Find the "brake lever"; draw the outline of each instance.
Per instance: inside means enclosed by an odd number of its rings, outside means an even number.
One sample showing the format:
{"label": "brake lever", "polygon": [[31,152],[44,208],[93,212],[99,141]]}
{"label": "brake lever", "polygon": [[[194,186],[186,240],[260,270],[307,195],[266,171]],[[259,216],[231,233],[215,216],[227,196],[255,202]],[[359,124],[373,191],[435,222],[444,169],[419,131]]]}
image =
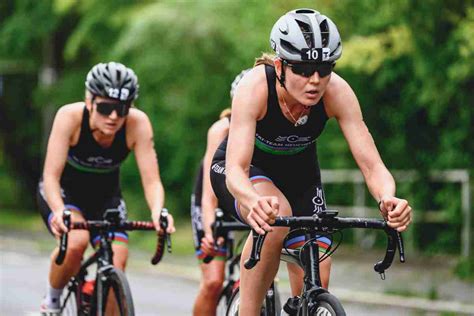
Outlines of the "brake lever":
{"label": "brake lever", "polygon": [[403,263],[404,263],[406,259],[405,260],[404,244],[403,240],[402,235],[401,233],[397,231],[397,235],[396,233],[397,239],[397,243],[399,252],[400,262]]}
{"label": "brake lever", "polygon": [[167,229],[169,225],[168,219],[169,211],[165,208],[163,208],[161,212],[160,219],[160,226],[163,231],[163,238],[166,240],[167,250],[168,253],[171,253],[172,250],[171,237],[167,232]]}
{"label": "brake lever", "polygon": [[[64,261],[66,255],[68,243],[68,232],[61,234],[60,240],[59,251],[59,252],[55,260],[56,265],[61,265]],[[68,230],[70,229],[71,221],[71,212],[69,209],[65,209],[63,213],[63,221]]]}
{"label": "brake lever", "polygon": [[267,232],[263,235],[258,234],[253,228],[252,231],[252,249],[250,255],[250,257],[245,261],[244,266],[247,269],[252,269],[260,260],[260,256],[264,241],[266,236],[267,236]]}

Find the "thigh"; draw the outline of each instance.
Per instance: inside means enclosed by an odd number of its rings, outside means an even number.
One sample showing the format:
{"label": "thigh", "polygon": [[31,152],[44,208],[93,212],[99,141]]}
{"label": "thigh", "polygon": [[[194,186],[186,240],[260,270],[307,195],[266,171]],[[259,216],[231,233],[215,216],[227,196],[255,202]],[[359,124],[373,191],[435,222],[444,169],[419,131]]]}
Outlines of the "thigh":
{"label": "thigh", "polygon": [[293,202],[291,201],[294,208],[294,216],[311,216],[320,212],[326,210],[326,201],[324,191],[322,185],[319,183],[315,183],[301,189],[301,192],[305,192],[303,194],[295,197]]}
{"label": "thigh", "polygon": [[126,244],[113,242],[112,246],[113,254],[113,263],[115,267],[123,271],[125,270],[126,264],[128,257],[128,248]]}
{"label": "thigh", "polygon": [[[213,189],[219,201],[219,207],[223,209],[224,213],[229,214],[233,217],[241,222],[246,223],[246,216],[248,215],[248,211],[243,208],[232,195],[229,191],[226,185],[225,166],[225,161],[216,161],[211,167],[211,181]],[[277,196],[280,204],[280,215],[291,215],[291,208],[285,196],[273,182],[270,176],[257,166],[251,165],[249,172],[249,179],[254,187],[260,195],[268,195]]]}
{"label": "thigh", "polygon": [[[53,235],[51,229],[50,224],[53,214],[53,213],[46,201],[43,185],[43,183],[41,180],[38,185],[36,196],[36,200],[38,209],[45,225],[50,233]],[[83,211],[79,205],[79,203],[73,199],[71,193],[61,188],[61,196],[65,205],[65,208],[70,210],[72,213],[72,221],[84,221],[84,216]],[[76,230],[73,235],[77,235]]]}
{"label": "thigh", "polygon": [[216,281],[216,280],[222,283],[223,283],[225,274],[225,259],[223,260],[216,260],[216,256],[212,261],[207,264],[200,264],[201,268],[202,276],[203,280],[208,280],[208,281],[212,280]]}

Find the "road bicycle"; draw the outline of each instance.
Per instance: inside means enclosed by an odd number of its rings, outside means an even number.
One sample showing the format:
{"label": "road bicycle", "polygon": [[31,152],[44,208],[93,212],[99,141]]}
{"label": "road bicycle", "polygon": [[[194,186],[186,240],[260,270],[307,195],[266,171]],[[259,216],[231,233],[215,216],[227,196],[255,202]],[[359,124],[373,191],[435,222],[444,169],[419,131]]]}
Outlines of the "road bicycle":
{"label": "road bicycle", "polygon": [[[323,236],[330,236],[343,229],[350,228],[373,229],[383,230],[387,236],[387,247],[384,259],[374,264],[374,270],[380,274],[382,279],[385,279],[385,270],[392,265],[397,247],[400,255],[400,262],[405,262],[404,246],[401,234],[389,226],[386,221],[380,219],[364,218],[346,218],[337,216],[338,211],[327,210],[312,216],[302,217],[277,217],[275,221],[271,226],[286,227],[303,231],[305,236],[305,244],[299,249],[282,249],[281,257],[282,261],[295,263],[301,266],[304,271],[304,287],[300,296],[289,298],[283,309],[288,315],[306,316],[310,315],[341,316],[346,315],[343,306],[337,298],[321,286],[319,270],[320,258],[316,238]],[[252,229],[252,250],[249,258],[244,265],[246,269],[252,269],[259,261],[266,234],[260,235]],[[332,251],[329,255],[335,251],[337,245]]]}
{"label": "road bicycle", "polygon": [[[131,316],[135,315],[131,290],[124,272],[113,267],[113,259],[112,242],[115,237],[115,232],[120,231],[147,230],[156,231],[152,222],[138,221],[125,221],[120,218],[120,211],[116,209],[110,209],[105,211],[102,221],[71,222],[71,213],[68,209],[64,211],[63,220],[68,229],[82,229],[97,233],[100,239],[98,249],[82,263],[79,272],[71,278],[61,299],[60,315],[77,315],[81,316],[92,315],[101,316],[112,312],[124,316]],[[168,211],[163,208],[159,222],[162,229],[158,236],[156,251],[151,260],[152,265],[156,265],[163,258],[165,243],[169,253],[171,250],[171,237],[165,232],[168,225]],[[56,259],[56,264],[62,264],[66,255],[68,242],[68,233],[61,235],[58,257]],[[89,268],[96,264],[95,276],[92,280],[87,278]]]}
{"label": "road bicycle", "polygon": [[[228,250],[226,261],[226,272],[224,285],[220,295],[217,307],[217,316],[233,316],[238,315],[238,309],[240,302],[240,280],[238,274],[241,256],[242,244],[247,239],[247,235],[243,235],[235,245],[235,240],[232,232],[239,231],[250,231],[250,226],[234,221],[225,221],[223,211],[217,208],[216,212],[215,221],[212,225],[213,233],[213,237],[215,242],[216,252],[218,247],[217,243],[220,238],[224,238],[225,245]],[[281,308],[280,297],[276,284],[273,282],[267,291],[264,302],[262,303],[261,316],[272,316],[277,315]],[[203,262],[208,263],[213,259],[210,255],[204,258]]]}

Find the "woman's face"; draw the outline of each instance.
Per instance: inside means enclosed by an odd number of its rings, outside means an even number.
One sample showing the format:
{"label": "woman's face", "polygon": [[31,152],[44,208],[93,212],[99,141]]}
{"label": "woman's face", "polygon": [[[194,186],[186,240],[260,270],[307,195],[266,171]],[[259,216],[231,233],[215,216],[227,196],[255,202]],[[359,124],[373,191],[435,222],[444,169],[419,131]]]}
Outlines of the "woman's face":
{"label": "woman's face", "polygon": [[[284,67],[285,71],[285,85],[288,92],[295,100],[305,106],[309,106],[317,104],[323,95],[330,80],[332,67],[331,65],[324,65],[321,69],[317,67],[315,72],[307,78],[307,74],[311,73],[312,65],[307,69],[311,70],[308,72],[304,66],[300,64],[295,67],[296,63],[284,62],[278,59],[275,63],[278,75],[281,76],[281,67]],[[302,72],[300,71],[304,71],[303,74],[297,74]],[[328,72],[328,66],[330,67]]]}
{"label": "woman's face", "polygon": [[113,99],[97,96],[92,99],[87,99],[87,106],[90,112],[91,126],[92,129],[98,129],[101,133],[105,135],[110,136],[114,135],[123,125],[125,121],[128,114],[128,110],[126,105],[117,100]]}

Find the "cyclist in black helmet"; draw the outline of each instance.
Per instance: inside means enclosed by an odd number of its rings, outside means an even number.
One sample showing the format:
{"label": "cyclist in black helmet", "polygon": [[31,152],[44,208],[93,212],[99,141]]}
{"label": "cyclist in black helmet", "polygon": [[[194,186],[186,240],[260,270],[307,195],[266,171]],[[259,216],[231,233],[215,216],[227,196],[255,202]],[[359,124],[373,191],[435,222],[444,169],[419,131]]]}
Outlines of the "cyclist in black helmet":
{"label": "cyclist in black helmet", "polygon": [[[43,219],[50,232],[57,238],[67,231],[62,219],[63,210],[68,209],[72,211],[72,220],[77,222],[87,220],[102,219],[103,212],[107,209],[112,208],[120,210],[122,219],[126,218],[126,207],[122,197],[119,180],[120,166],[133,149],[141,176],[146,199],[156,228],[160,229],[158,221],[164,202],[164,190],[160,178],[157,157],[154,147],[152,126],[146,114],[132,106],[138,95],[138,80],[133,70],[119,63],[110,62],[95,65],[88,74],[85,84],[85,101],[64,105],[57,112],[49,139],[43,174],[38,187],[37,201]],[[54,263],[59,248],[53,250],[46,294],[40,308],[42,315],[55,315],[59,313],[59,299],[63,289],[69,279],[78,272],[83,254],[89,242],[94,244],[99,236],[91,236],[88,231],[74,230],[69,233],[68,252],[63,264],[59,266]],[[127,246],[128,238],[125,232],[116,232],[113,245],[114,265],[124,271],[128,254]],[[172,217],[170,217],[169,234],[175,231]]]}
{"label": "cyclist in black helmet", "polygon": [[[323,212],[326,206],[317,157],[316,142],[328,119],[335,118],[339,124],[372,195],[378,203],[382,213],[388,220],[388,225],[404,232],[411,220],[411,208],[406,200],[395,197],[395,181],[382,161],[371,136],[364,122],[358,100],[347,82],[333,71],[337,59],[341,57],[342,49],[340,37],[335,24],[327,17],[312,9],[299,9],[288,12],[274,24],[270,37],[270,43],[277,56],[263,56],[241,82],[232,103],[232,118],[228,137],[216,151],[211,169],[211,180],[214,191],[224,210],[230,210],[233,216],[250,225],[260,234],[268,232],[259,265],[250,270],[241,267],[241,278],[240,315],[259,315],[261,303],[278,269],[280,252],[287,229],[270,227],[276,216],[303,216]],[[292,295],[301,294],[303,272],[297,265],[288,265]],[[330,263],[327,259],[321,266],[321,279],[324,287],[328,288]],[[242,254],[242,261],[248,258],[252,243],[249,238]],[[319,240],[320,249],[325,247],[327,240]],[[306,242],[295,238],[294,244]]]}

